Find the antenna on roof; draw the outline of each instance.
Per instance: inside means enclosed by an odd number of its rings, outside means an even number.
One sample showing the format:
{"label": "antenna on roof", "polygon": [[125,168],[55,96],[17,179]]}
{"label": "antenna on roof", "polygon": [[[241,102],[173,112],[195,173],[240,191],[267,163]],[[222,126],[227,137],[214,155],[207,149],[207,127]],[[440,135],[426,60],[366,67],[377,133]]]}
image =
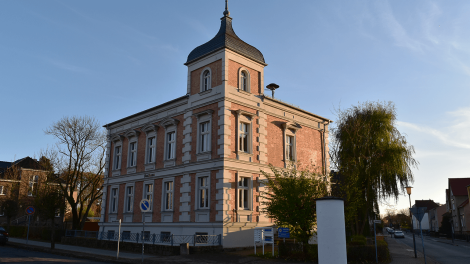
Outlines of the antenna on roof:
{"label": "antenna on roof", "polygon": [[272,91],[272,97],[274,100],[274,91],[279,88],[279,85],[275,84],[276,83],[272,83],[268,85],[267,84],[266,88]]}

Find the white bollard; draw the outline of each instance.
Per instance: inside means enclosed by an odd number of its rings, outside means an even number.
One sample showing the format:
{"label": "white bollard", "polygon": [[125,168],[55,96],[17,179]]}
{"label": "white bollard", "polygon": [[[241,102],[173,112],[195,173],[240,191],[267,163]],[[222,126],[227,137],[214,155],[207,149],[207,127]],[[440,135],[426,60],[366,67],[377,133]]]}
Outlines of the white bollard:
{"label": "white bollard", "polygon": [[344,206],[344,202],[341,198],[333,197],[324,197],[316,200],[317,227],[318,255],[319,264],[347,264],[346,240],[345,227]]}

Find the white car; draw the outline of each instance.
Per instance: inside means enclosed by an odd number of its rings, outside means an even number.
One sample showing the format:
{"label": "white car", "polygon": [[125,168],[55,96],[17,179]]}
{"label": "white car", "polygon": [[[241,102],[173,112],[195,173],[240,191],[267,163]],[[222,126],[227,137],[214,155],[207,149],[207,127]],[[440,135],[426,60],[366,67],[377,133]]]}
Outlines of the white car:
{"label": "white car", "polygon": [[394,237],[397,238],[404,238],[405,237],[403,232],[401,231],[395,231],[394,233]]}

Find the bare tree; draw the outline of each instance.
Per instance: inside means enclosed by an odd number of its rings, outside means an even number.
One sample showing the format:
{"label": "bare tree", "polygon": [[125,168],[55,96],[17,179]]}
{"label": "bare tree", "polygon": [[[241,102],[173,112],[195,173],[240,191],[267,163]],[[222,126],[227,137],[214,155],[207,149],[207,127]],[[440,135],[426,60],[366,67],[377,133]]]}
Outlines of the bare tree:
{"label": "bare tree", "polygon": [[46,151],[48,155],[53,161],[57,175],[57,180],[65,198],[69,205],[72,216],[72,229],[82,229],[85,223],[87,215],[94,203],[98,201],[102,195],[103,179],[105,164],[105,156],[106,136],[104,130],[100,125],[96,119],[88,116],[80,117],[73,117],[64,117],[45,130],[45,134],[54,136],[58,140],[54,149]]}

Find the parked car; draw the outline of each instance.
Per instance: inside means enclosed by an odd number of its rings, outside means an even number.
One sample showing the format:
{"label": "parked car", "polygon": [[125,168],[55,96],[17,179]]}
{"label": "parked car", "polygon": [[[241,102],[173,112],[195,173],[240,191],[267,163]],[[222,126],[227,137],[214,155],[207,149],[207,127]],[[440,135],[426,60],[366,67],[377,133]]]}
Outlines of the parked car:
{"label": "parked car", "polygon": [[397,238],[404,238],[405,237],[403,232],[401,231],[395,231],[394,233],[394,237]]}
{"label": "parked car", "polygon": [[8,242],[9,236],[9,235],[6,230],[2,227],[0,227],[0,243],[2,244],[6,244]]}

